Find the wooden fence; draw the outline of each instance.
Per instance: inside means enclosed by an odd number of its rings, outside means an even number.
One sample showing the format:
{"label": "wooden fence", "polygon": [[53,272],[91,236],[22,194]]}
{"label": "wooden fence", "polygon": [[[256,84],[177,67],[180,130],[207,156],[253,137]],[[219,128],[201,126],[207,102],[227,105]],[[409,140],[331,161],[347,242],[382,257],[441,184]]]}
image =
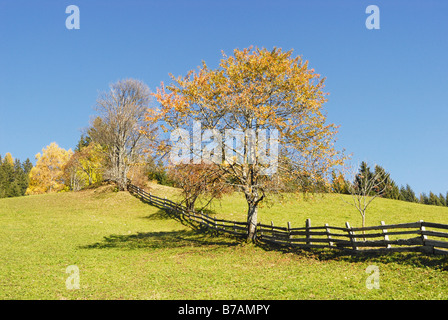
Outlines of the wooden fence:
{"label": "wooden fence", "polygon": [[[386,225],[382,220],[381,225],[358,228],[352,228],[347,221],[345,227],[337,227],[328,225],[313,227],[310,219],[306,219],[305,227],[292,228],[289,221],[285,227],[275,226],[271,221],[270,225],[257,223],[256,240],[261,243],[308,249],[315,248],[324,248],[337,249],[355,253],[420,252],[435,254],[448,254],[448,229],[448,225],[422,221],[407,223]],[[127,189],[144,201],[173,213],[177,216],[190,222],[218,232],[228,233],[241,238],[247,237],[247,222],[241,222],[217,219],[201,212],[190,211],[185,207],[168,199],[155,196],[131,184]]]}
{"label": "wooden fence", "polygon": [[205,228],[214,230],[217,232],[222,232],[231,234],[237,237],[246,238],[247,236],[247,223],[243,222],[223,220],[224,219],[217,219],[201,212],[190,211],[184,206],[165,198],[158,197],[147,192],[142,189],[131,184],[128,187],[129,192],[137,196],[144,201],[156,206],[164,210],[175,213],[178,217],[186,220],[192,223],[194,223]]}

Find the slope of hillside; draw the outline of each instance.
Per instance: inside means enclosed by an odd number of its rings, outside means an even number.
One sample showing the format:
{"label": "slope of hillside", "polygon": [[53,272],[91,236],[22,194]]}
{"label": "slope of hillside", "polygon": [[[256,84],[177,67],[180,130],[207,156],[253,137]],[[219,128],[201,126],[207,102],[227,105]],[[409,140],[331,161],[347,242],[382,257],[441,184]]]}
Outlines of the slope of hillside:
{"label": "slope of hillside", "polygon": [[[301,194],[271,197],[261,203],[259,211],[259,221],[266,223],[273,221],[275,225],[286,226],[287,222],[291,222],[292,226],[299,227],[305,225],[305,220],[309,218],[315,226],[327,223],[334,226],[344,226],[347,221],[353,226],[361,226],[361,214],[349,203],[353,201],[351,195],[327,194],[316,194],[305,197]],[[448,224],[448,207],[435,206],[381,198],[376,198],[367,209],[366,225],[379,225],[381,220],[388,224],[415,222],[421,220]],[[223,199],[215,200],[210,209],[212,213],[221,218],[231,220],[246,221],[247,204],[243,194],[239,193],[223,196]],[[150,184],[147,188],[156,195],[180,201],[180,190],[155,184]],[[199,201],[197,208],[202,207]]]}
{"label": "slope of hillside", "polygon": [[[194,232],[166,215],[163,211],[142,202],[126,192],[114,192],[105,187],[87,191],[0,199],[0,299],[447,299],[448,262],[446,257],[430,257],[419,254],[402,254],[368,258],[356,257],[320,256],[310,252],[290,253],[265,249],[226,237],[215,237]],[[244,209],[244,200],[235,194],[214,207],[218,214],[243,219],[245,213],[239,213],[239,206]],[[370,265],[377,265],[381,273],[381,288],[377,290],[366,289],[366,268]],[[261,217],[270,215],[278,221],[285,221],[294,216],[300,206],[284,205],[283,216],[277,216],[276,211],[263,207]],[[69,265],[78,267],[80,289],[71,289],[66,285],[71,276]],[[320,208],[339,213],[338,207],[330,209],[323,201],[333,202],[328,199],[320,202]],[[164,188],[165,195],[174,196],[174,190]],[[389,210],[386,202],[378,201],[384,210]],[[445,214],[442,210],[429,214]],[[328,213],[325,220],[331,222]]]}

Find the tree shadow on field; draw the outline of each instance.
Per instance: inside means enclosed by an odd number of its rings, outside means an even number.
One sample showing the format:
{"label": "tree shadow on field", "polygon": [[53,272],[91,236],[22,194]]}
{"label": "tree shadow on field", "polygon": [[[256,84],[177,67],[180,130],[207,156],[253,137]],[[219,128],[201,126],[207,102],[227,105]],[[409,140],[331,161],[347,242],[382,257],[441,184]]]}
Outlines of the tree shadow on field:
{"label": "tree shadow on field", "polygon": [[202,230],[201,226],[196,223],[192,223],[191,220],[187,219],[180,214],[178,213],[174,210],[169,210],[160,205],[154,204],[156,203],[151,203],[146,200],[143,198],[136,196],[140,201],[146,204],[148,204],[159,209],[157,212],[146,217],[144,217],[144,219],[153,220],[167,220],[172,219],[177,221],[184,225],[189,227],[195,230]]}
{"label": "tree shadow on field", "polygon": [[444,255],[435,255],[427,254],[419,252],[406,252],[408,253],[400,252],[394,252],[396,253],[378,254],[373,254],[365,253],[352,256],[345,256],[335,259],[342,260],[352,262],[359,262],[380,263],[384,264],[393,263],[411,266],[421,268],[429,268],[442,271],[448,271],[448,256]]}
{"label": "tree shadow on field", "polygon": [[150,221],[161,220],[168,220],[173,219],[172,215],[171,215],[167,212],[164,210],[160,209],[155,213],[151,214],[143,218],[143,219],[152,220]]}
{"label": "tree shadow on field", "polygon": [[109,249],[113,248],[132,249],[143,249],[141,248],[152,249],[179,248],[186,247],[202,247],[208,250],[222,246],[229,247],[239,245],[238,241],[229,238],[219,237],[215,237],[205,234],[199,234],[193,230],[180,230],[178,231],[167,231],[140,233],[128,235],[117,235],[113,234],[104,238],[102,241],[89,245],[80,247],[83,249]]}
{"label": "tree shadow on field", "polygon": [[328,249],[306,249],[292,248],[284,246],[276,246],[263,244],[259,246],[268,251],[274,250],[286,253],[292,253],[302,257],[313,259],[319,261],[342,261],[355,263],[384,264],[394,263],[404,265],[422,268],[429,268],[442,271],[448,271],[448,255],[443,255],[427,254],[419,252],[411,252],[379,253],[359,253],[355,254],[343,251]]}

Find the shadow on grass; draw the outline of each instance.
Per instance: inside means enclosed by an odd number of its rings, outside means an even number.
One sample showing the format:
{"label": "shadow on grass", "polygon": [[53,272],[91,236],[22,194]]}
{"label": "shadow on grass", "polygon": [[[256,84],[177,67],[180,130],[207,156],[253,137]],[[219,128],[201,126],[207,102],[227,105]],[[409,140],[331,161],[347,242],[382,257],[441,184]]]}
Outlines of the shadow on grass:
{"label": "shadow on grass", "polygon": [[[135,235],[113,235],[104,238],[103,242],[97,243],[83,248],[127,248],[131,249],[144,248],[177,248],[189,246],[207,246],[206,249],[215,246],[235,246],[241,244],[243,240],[231,237],[216,236],[205,228],[186,219],[176,213],[157,206],[160,210],[146,218],[152,220],[157,220],[174,219],[193,229],[180,231],[139,233]],[[257,245],[267,251],[279,251],[285,253],[293,253],[306,258],[322,261],[343,261],[355,263],[386,264],[393,263],[422,268],[430,268],[443,271],[448,271],[448,255],[431,255],[419,252],[413,253],[405,253],[401,252],[384,254],[364,253],[355,254],[338,250],[326,249],[300,249],[274,245],[270,244],[265,244],[258,242]],[[204,210],[204,213],[211,214],[216,213],[212,210]],[[148,203],[148,202],[140,198],[142,202]]]}
{"label": "shadow on grass", "polygon": [[221,246],[229,247],[238,245],[240,242],[230,238],[211,236],[206,234],[200,234],[192,230],[181,230],[177,231],[139,233],[130,235],[112,235],[104,237],[103,241],[81,247],[81,249],[108,249],[112,248],[135,249],[140,249],[144,248],[149,249],[164,249],[188,247],[203,247],[207,250]]}
{"label": "shadow on grass", "polygon": [[443,271],[448,271],[448,255],[432,255],[419,252],[406,252],[384,253],[361,253],[355,254],[340,250],[328,249],[301,249],[282,246],[277,246],[264,244],[260,244],[260,247],[267,251],[279,251],[285,253],[293,253],[301,256],[320,261],[342,261],[356,263],[363,263],[367,262],[370,264],[384,264],[393,263],[423,268],[430,268]]}
{"label": "shadow on grass", "polygon": [[173,219],[173,216],[171,215],[167,212],[165,210],[159,209],[157,212],[143,218],[143,219],[152,220],[150,221],[161,220],[168,220]]}
{"label": "shadow on grass", "polygon": [[168,210],[157,204],[149,202],[145,199],[134,194],[134,196],[142,202],[146,204],[150,205],[159,209],[157,212],[146,217],[143,219],[156,220],[164,220],[173,219],[181,223],[186,226],[190,227],[195,230],[197,230],[201,229],[201,227],[187,219],[186,220],[183,216],[172,210]]}

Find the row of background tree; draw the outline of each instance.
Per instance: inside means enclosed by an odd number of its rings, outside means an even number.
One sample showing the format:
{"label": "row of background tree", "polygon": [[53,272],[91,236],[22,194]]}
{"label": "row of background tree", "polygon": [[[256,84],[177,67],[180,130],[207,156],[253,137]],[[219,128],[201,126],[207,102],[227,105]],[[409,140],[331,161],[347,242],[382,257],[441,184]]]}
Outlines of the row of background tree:
{"label": "row of background tree", "polygon": [[18,159],[14,159],[10,153],[6,153],[4,157],[0,156],[0,198],[21,196],[25,195],[27,189],[29,184],[29,173],[33,165],[29,159],[26,159],[23,163]]}
{"label": "row of background tree", "polygon": [[[99,144],[92,142],[90,138],[83,135],[74,150],[66,150],[60,147],[54,142],[42,149],[42,152],[36,155],[36,166],[28,158],[22,163],[19,159],[15,159],[9,152],[3,158],[0,154],[0,198],[14,197],[55,192],[76,191],[91,187],[111,178],[108,174],[109,165],[103,149]],[[160,184],[173,186],[174,182],[169,180],[168,174],[161,162],[155,163],[152,157],[148,157],[134,164],[128,174],[129,178],[135,183],[143,186],[149,181],[156,181]]]}
{"label": "row of background tree", "polygon": [[[88,135],[82,135],[74,151],[61,149],[56,143],[52,143],[36,155],[36,166],[28,159],[22,162],[18,159],[14,159],[9,152],[3,158],[0,154],[0,198],[65,191],[77,191],[102,182],[107,176],[107,160],[101,146],[93,142]],[[448,194],[421,193],[418,197],[409,184],[399,187],[386,171],[381,166],[377,165],[372,170],[366,162],[362,162],[356,176],[369,177],[376,174],[387,178],[382,179],[386,185],[385,190],[380,196],[384,198],[438,206],[448,206]],[[161,185],[177,186],[176,178],[166,168],[161,161],[156,163],[152,157],[148,156],[132,166],[128,176],[135,183],[143,186],[149,181],[156,181]],[[331,185],[325,187],[320,191],[344,194],[350,194],[349,187],[351,182],[340,173],[333,172]],[[353,184],[360,183],[355,178]]]}
{"label": "row of background tree", "polygon": [[[354,182],[349,184],[343,174],[335,175],[331,184],[319,174],[338,164],[342,165],[345,157],[331,148],[331,138],[335,134],[333,125],[325,126],[326,130],[320,133],[321,142],[301,145],[303,139],[298,137],[316,136],[315,127],[320,128],[325,119],[322,114],[315,118],[315,109],[299,109],[300,112],[311,113],[315,122],[307,122],[307,127],[293,126],[295,133],[291,136],[291,129],[281,133],[289,138],[288,148],[284,147],[279,158],[282,168],[271,180],[263,176],[260,164],[243,168],[235,168],[238,164],[227,162],[215,165],[216,169],[205,166],[201,169],[184,166],[174,168],[155,161],[149,154],[167,154],[169,141],[158,135],[180,125],[189,127],[188,123],[204,120],[203,110],[194,103],[203,95],[196,96],[198,90],[185,90],[174,86],[158,88],[157,93],[152,95],[146,84],[136,79],[124,79],[110,85],[110,90],[100,94],[96,102],[96,115],[72,152],[61,148],[53,142],[36,155],[36,165],[31,168],[13,160],[11,155],[5,158],[1,184],[3,197],[25,194],[38,194],[63,191],[77,191],[105,180],[115,181],[118,190],[126,190],[128,181],[143,187],[148,179],[186,189],[185,182],[196,176],[196,181],[191,181],[191,186],[197,191],[215,193],[215,186],[233,185],[236,190],[243,191],[248,201],[251,222],[256,215],[257,204],[264,198],[265,192],[312,191],[346,193],[370,177],[372,173],[366,163],[362,163]],[[182,87],[193,88],[199,87],[208,91],[210,86],[200,87],[210,80],[217,81],[224,102],[235,97],[228,92],[228,86],[233,87],[236,81],[240,87],[236,92],[245,91],[247,76],[257,75],[253,80],[263,89],[273,83],[257,83],[262,79],[272,77],[278,79],[290,79],[289,72],[295,73],[294,81],[285,83],[286,93],[292,94],[285,107],[284,95],[280,94],[274,99],[259,101],[262,110],[249,103],[246,107],[253,110],[263,121],[265,127],[285,128],[290,121],[287,116],[304,118],[294,112],[298,109],[294,105],[297,96],[309,96],[295,91],[298,87],[304,89],[302,79],[311,79],[308,72],[303,73],[308,63],[303,64],[299,57],[291,59],[291,52],[283,53],[275,47],[272,51],[248,48],[242,51],[235,50],[235,59],[229,58],[228,63],[241,70],[244,79],[232,78],[236,74],[218,73],[223,77],[219,79],[205,75],[201,81],[178,82],[173,77],[174,83]],[[388,179],[379,179],[384,186],[377,186],[383,197],[445,206],[448,199],[440,195],[436,197],[432,192],[427,196],[423,193],[418,200],[410,186],[399,188],[382,167],[376,166],[374,171],[376,180],[379,172]],[[232,118],[239,117],[240,104],[220,105],[221,111],[209,110],[208,116],[218,121],[224,112]],[[319,107],[326,101],[320,96],[322,81],[313,89],[320,94],[310,105]],[[274,102],[275,107],[284,107],[288,109],[277,113],[265,106]],[[161,108],[151,108],[150,101],[155,97]],[[267,77],[258,77],[261,70],[273,73]],[[319,157],[322,168],[316,167],[316,161],[308,156]],[[269,119],[277,115],[285,115],[271,123]],[[226,128],[215,128],[216,123],[207,124],[219,132]],[[241,127],[238,123],[232,123],[233,129]],[[273,61],[277,61],[276,68],[271,68]],[[17,170],[9,168],[16,162]],[[289,66],[289,70],[284,70],[285,65]],[[246,101],[252,99],[238,99]],[[191,102],[185,104],[186,99]]]}

